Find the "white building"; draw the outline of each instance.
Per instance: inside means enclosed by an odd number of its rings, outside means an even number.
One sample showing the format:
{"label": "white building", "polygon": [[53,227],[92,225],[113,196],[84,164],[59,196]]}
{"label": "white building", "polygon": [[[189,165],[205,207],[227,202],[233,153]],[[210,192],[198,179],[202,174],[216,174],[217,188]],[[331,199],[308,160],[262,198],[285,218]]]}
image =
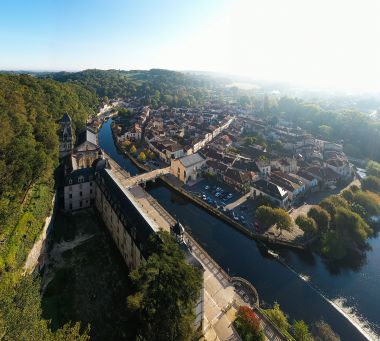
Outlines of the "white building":
{"label": "white building", "polygon": [[206,160],[202,156],[197,153],[185,156],[179,159],[171,160],[170,172],[180,180],[186,184],[189,180],[196,180],[201,172],[202,167],[206,164]]}

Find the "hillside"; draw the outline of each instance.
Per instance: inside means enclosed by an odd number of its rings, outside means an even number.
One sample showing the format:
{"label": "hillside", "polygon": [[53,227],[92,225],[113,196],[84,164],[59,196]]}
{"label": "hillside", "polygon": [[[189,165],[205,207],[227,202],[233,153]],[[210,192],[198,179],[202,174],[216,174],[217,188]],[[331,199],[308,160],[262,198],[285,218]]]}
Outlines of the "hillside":
{"label": "hillside", "polygon": [[114,98],[119,97],[123,98],[136,97],[144,104],[149,103],[154,107],[162,104],[187,107],[199,104],[210,96],[210,90],[214,89],[220,86],[220,82],[208,76],[196,76],[179,72],[157,69],[147,70],[133,70],[129,71],[115,70],[102,70],[92,69],[73,73],[65,72],[52,73],[47,75],[42,76],[51,78],[60,82],[80,84],[91,90],[96,92],[99,97],[105,97]]}
{"label": "hillside", "polygon": [[64,84],[48,79],[40,79],[25,75],[0,74],[0,241],[0,334],[4,340],[26,340],[77,339],[79,328],[78,324],[74,329],[67,326],[53,334],[48,329],[49,323],[41,319],[41,311],[39,295],[39,281],[27,276],[21,276],[24,262],[31,247],[40,234],[46,216],[51,208],[51,203],[54,192],[54,171],[58,162],[58,120],[66,110],[72,116],[75,128],[79,128],[88,116],[94,113],[98,103],[97,97],[95,93],[77,84]]}

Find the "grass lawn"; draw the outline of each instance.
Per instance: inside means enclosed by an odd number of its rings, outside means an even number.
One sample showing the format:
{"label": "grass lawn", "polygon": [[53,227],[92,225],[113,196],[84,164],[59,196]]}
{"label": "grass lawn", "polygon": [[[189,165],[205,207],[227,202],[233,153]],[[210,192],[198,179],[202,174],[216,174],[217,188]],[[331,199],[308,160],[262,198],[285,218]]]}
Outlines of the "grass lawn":
{"label": "grass lawn", "polygon": [[126,310],[126,299],[130,291],[129,271],[100,218],[92,208],[78,212],[74,215],[57,214],[51,236],[51,243],[49,247],[50,259],[44,273],[43,282],[49,282],[44,289],[42,307],[43,305],[43,317],[52,320],[52,328],[56,329],[69,321],[79,321],[84,325],[89,323],[91,327],[90,334],[93,340],[127,340],[134,339],[134,324],[133,316]]}

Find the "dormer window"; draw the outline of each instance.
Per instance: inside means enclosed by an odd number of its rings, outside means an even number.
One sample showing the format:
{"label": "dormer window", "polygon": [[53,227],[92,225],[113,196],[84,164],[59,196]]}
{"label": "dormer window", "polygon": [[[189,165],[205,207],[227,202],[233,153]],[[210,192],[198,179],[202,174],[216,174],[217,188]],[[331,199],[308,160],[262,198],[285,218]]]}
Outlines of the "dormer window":
{"label": "dormer window", "polygon": [[79,176],[81,177],[78,177],[78,183],[82,183],[84,181],[84,177],[83,176]]}
{"label": "dormer window", "polygon": [[72,181],[71,177],[68,181],[69,185],[73,184],[72,183]]}

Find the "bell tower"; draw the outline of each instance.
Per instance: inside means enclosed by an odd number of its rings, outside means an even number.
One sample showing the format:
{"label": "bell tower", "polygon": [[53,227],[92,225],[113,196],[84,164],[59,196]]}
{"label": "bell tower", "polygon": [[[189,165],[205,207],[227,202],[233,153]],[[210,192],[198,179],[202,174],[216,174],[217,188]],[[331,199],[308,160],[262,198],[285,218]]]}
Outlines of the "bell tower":
{"label": "bell tower", "polygon": [[59,137],[60,141],[59,154],[59,158],[61,159],[68,155],[72,152],[73,146],[72,122],[71,117],[67,114],[69,113],[65,113],[59,122],[60,126],[60,135]]}

